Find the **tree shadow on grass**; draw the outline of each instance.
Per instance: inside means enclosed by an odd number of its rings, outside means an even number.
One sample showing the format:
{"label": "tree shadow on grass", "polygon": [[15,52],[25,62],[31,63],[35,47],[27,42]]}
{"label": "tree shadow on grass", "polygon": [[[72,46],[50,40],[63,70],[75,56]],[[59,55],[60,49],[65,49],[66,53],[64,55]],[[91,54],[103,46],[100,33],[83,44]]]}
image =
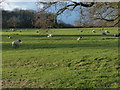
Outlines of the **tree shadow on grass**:
{"label": "tree shadow on grass", "polygon": [[[18,48],[17,49],[22,50],[37,49],[45,49],[58,48],[62,48],[60,49],[65,48],[78,48],[79,50],[79,48],[83,49],[87,48],[85,49],[90,48],[96,49],[94,48],[98,49],[101,48],[102,49],[109,48],[118,47],[118,45],[119,44],[110,42],[102,43],[98,42],[100,43],[80,43],[76,41],[76,43],[70,44],[60,44],[56,43],[58,44],[46,43],[41,44],[43,43],[34,43],[28,44],[30,43],[26,44],[20,44],[22,45]],[[2,46],[2,50],[12,50],[16,48],[14,48],[10,45],[12,44],[7,43],[3,43]]]}
{"label": "tree shadow on grass", "polygon": [[[93,35],[53,35],[53,37],[80,37],[81,36],[86,37],[90,37],[103,36],[114,36],[110,34],[108,35],[101,35],[103,34],[99,35],[97,35],[99,34],[95,35],[91,34]],[[47,35],[25,35],[23,36],[32,37],[47,37]]]}

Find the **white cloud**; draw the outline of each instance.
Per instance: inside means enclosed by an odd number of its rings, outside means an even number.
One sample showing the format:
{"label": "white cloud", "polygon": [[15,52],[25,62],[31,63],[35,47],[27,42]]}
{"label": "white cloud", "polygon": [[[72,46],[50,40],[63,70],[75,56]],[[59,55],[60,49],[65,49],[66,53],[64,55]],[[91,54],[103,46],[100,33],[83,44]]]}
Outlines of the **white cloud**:
{"label": "white cloud", "polygon": [[[0,3],[0,8],[4,9],[4,10],[12,10],[16,8],[18,8],[18,9],[24,9],[25,10],[25,9],[34,9],[35,10],[36,8],[34,4],[29,4],[31,2],[31,3],[34,3],[37,2],[38,0],[4,0],[2,3]],[[23,4],[20,4],[20,3],[23,3]],[[18,3],[19,3],[19,4]]]}
{"label": "white cloud", "polygon": [[5,10],[10,10],[10,11],[16,8],[26,10],[26,7],[18,6],[20,5],[15,5],[8,3],[2,2],[1,4],[1,8]]}
{"label": "white cloud", "polygon": [[1,7],[5,10],[13,10],[15,8],[20,8],[17,6],[13,6],[8,3],[3,2],[1,5]]}
{"label": "white cloud", "polygon": [[5,2],[35,2],[39,0],[37,0],[5,0]]}

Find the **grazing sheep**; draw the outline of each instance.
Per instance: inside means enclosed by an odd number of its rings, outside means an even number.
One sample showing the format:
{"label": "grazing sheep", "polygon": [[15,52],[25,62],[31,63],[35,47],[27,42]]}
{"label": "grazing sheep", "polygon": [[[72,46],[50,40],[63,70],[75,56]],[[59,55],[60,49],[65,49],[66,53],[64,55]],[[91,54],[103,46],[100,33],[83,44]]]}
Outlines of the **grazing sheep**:
{"label": "grazing sheep", "polygon": [[106,35],[106,32],[102,32],[102,35]]}
{"label": "grazing sheep", "polygon": [[104,32],[109,33],[111,33],[107,30]]}
{"label": "grazing sheep", "polygon": [[80,37],[78,38],[76,39],[79,40],[80,40],[84,37]]}
{"label": "grazing sheep", "polygon": [[12,36],[8,36],[9,39],[12,39],[14,37]]}
{"label": "grazing sheep", "polygon": [[53,37],[53,35],[52,34],[48,34],[47,38],[48,37]]}
{"label": "grazing sheep", "polygon": [[96,31],[94,30],[91,31],[94,33],[96,33]]}
{"label": "grazing sheep", "polygon": [[114,37],[120,37],[120,33],[116,34],[114,34]]}
{"label": "grazing sheep", "polygon": [[16,48],[19,47],[21,40],[17,40],[12,42],[12,46]]}

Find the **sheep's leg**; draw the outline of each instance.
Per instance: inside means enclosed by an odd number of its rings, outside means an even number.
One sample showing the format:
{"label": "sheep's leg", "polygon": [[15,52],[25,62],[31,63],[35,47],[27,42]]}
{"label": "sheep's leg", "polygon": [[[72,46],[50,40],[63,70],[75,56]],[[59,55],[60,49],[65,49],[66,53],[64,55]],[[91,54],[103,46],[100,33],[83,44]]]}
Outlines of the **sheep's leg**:
{"label": "sheep's leg", "polygon": [[19,45],[16,46],[19,48]]}
{"label": "sheep's leg", "polygon": [[15,44],[14,46],[16,50],[17,46],[17,45]]}

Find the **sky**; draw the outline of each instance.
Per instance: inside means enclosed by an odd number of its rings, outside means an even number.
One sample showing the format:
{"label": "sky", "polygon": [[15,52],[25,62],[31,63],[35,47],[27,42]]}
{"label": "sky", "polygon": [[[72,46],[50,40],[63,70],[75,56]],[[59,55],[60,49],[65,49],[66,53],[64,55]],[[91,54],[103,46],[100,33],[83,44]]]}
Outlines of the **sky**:
{"label": "sky", "polygon": [[[25,10],[28,9],[33,10],[37,10],[37,7],[35,2],[3,2],[2,4],[2,8],[5,10],[10,10],[10,11],[15,9],[16,8]],[[21,0],[21,1],[22,1],[23,0]]]}

